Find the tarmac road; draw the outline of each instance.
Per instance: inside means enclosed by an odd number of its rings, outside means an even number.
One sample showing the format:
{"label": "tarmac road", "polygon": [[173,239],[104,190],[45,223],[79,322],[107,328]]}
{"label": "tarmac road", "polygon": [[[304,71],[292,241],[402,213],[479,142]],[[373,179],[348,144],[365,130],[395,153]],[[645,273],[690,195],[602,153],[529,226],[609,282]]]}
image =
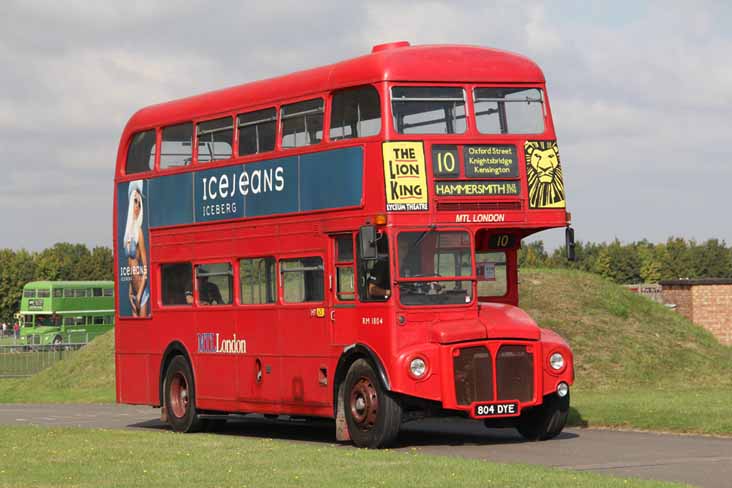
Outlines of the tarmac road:
{"label": "tarmac road", "polygon": [[[538,464],[617,476],[682,482],[704,487],[732,488],[732,438],[727,438],[589,429],[567,429],[555,440],[536,443],[526,442],[512,429],[485,429],[480,423],[460,420],[428,420],[404,424],[397,449],[418,449],[426,454],[458,456],[504,463]],[[102,428],[167,429],[159,420],[159,410],[151,408],[119,405],[39,405],[0,404],[0,425],[32,425]],[[218,431],[220,435],[275,438],[313,443],[335,443],[333,421],[270,421],[258,416],[246,416],[229,422]]]}

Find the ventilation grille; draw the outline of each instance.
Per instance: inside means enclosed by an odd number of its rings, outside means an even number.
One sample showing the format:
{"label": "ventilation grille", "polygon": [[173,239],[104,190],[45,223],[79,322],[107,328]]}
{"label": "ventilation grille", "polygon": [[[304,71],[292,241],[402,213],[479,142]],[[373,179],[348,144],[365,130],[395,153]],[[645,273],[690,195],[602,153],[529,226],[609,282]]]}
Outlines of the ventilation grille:
{"label": "ventilation grille", "polygon": [[496,360],[497,388],[498,392],[498,400],[518,400],[524,402],[532,400],[534,396],[533,386],[534,384],[533,373],[534,367],[533,354],[527,351],[525,346],[512,345],[510,346],[502,346],[499,351]]}
{"label": "ventilation grille", "polygon": [[479,211],[502,210],[522,210],[522,205],[520,201],[499,201],[495,202],[437,202],[437,211]]}
{"label": "ventilation grille", "polygon": [[485,347],[471,347],[457,350],[458,355],[453,357],[453,366],[456,400],[459,405],[468,405],[476,401],[493,401],[493,368],[490,353]]}

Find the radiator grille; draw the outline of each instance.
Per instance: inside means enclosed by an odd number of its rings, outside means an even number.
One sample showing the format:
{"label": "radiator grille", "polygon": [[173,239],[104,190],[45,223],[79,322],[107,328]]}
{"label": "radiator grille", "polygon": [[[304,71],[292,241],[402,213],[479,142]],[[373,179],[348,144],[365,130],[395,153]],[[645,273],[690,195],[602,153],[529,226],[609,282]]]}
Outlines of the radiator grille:
{"label": "radiator grille", "polygon": [[496,368],[498,400],[508,400],[517,399],[521,401],[528,401],[532,400],[534,395],[533,388],[534,383],[533,378],[534,363],[532,354],[528,352],[525,346],[513,345],[508,346],[502,346],[499,350],[496,360]]}
{"label": "radiator grille", "polygon": [[473,210],[477,211],[484,210],[521,210],[522,206],[520,201],[498,201],[494,202],[437,202],[437,211],[466,211]]}
{"label": "radiator grille", "polygon": [[457,355],[453,357],[453,366],[456,400],[459,405],[468,405],[476,401],[493,401],[493,370],[490,352],[484,347],[479,346],[455,350]]}

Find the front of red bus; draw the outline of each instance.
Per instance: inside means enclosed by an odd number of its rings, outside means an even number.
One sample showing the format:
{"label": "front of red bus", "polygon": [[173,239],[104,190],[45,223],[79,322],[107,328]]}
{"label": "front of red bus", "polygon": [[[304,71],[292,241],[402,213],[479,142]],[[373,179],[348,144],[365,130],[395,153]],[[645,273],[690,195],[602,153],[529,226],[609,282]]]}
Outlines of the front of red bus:
{"label": "front of red bus", "polygon": [[[391,390],[405,395],[405,409],[413,398],[414,408],[458,412],[495,426],[514,426],[528,439],[548,439],[558,434],[564,426],[569,408],[569,389],[575,376],[571,348],[558,334],[542,328],[518,306],[518,277],[517,254],[522,238],[548,228],[566,227],[571,235],[566,207],[562,170],[543,74],[534,63],[520,56],[494,50],[452,46],[443,50],[410,48],[417,59],[429,59],[429,66],[442,65],[440,73],[404,69],[403,79],[394,71],[382,94],[388,102],[387,140],[382,147],[386,224],[376,230],[389,239],[396,330],[392,338],[394,354],[390,370]],[[407,54],[400,64],[409,66]]]}

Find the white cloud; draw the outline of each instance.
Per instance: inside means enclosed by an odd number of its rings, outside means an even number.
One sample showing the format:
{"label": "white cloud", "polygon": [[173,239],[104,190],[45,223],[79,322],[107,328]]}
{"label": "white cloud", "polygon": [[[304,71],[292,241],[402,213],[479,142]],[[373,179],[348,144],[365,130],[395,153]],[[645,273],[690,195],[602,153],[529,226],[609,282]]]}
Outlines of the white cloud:
{"label": "white cloud", "polygon": [[[669,2],[597,4],[541,2],[417,1],[336,2],[193,2],[153,1],[105,2],[6,1],[0,23],[0,64],[3,68],[0,96],[0,147],[4,155],[5,176],[0,182],[0,216],[3,226],[18,229],[12,236],[0,235],[0,245],[40,247],[51,244],[59,233],[98,244],[108,238],[113,165],[122,128],[133,112],[146,105],[333,62],[368,53],[374,44],[406,39],[414,44],[451,43],[484,45],[521,53],[537,61],[545,72],[576,223],[590,239],[640,238],[645,230],[662,238],[668,234],[718,235],[732,242],[732,231],[717,225],[724,205],[711,190],[725,192],[717,183],[729,177],[723,154],[732,110],[732,35],[728,32],[732,8],[723,2]],[[690,220],[675,227],[674,219],[654,218],[661,201],[691,203],[675,211]],[[623,197],[612,201],[613,186],[622,188]],[[71,221],[63,207],[84,218]],[[35,222],[53,222],[47,226],[25,224],[28,218]],[[50,225],[56,230],[50,236],[41,230]],[[9,210],[22,207],[22,219]]]}

